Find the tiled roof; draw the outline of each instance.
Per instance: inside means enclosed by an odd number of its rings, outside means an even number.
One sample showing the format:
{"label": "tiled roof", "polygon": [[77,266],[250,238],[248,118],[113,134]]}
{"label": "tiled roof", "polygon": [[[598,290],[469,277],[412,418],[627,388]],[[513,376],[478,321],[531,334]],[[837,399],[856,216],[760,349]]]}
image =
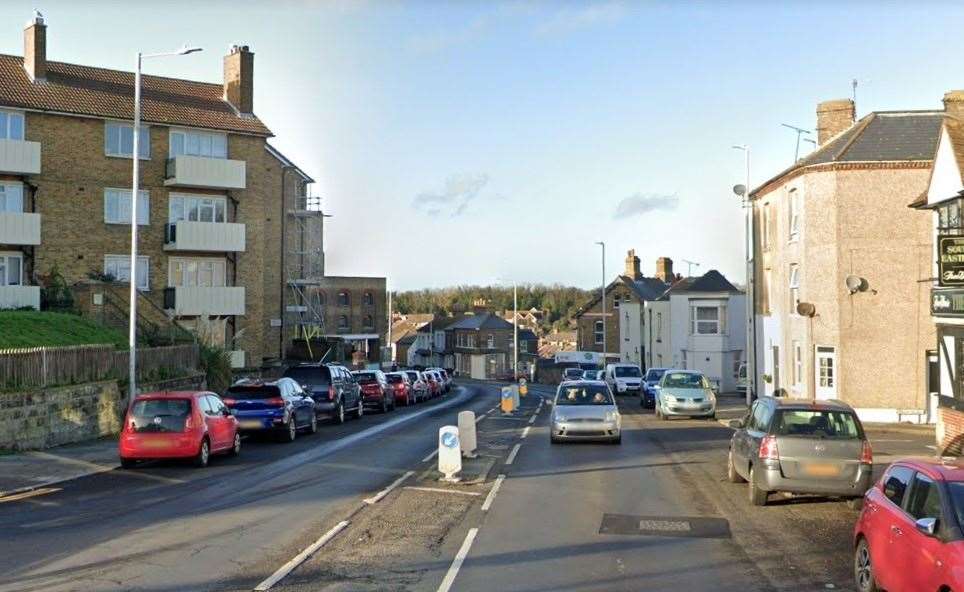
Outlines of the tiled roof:
{"label": "tiled roof", "polygon": [[658,300],[667,289],[669,285],[659,279],[654,277],[645,277],[635,280],[631,280],[627,276],[625,279],[628,286],[638,295],[641,300],[648,301]]}
{"label": "tiled roof", "polygon": [[467,329],[510,329],[514,326],[494,313],[484,313],[476,315],[469,315],[454,323],[446,327],[446,330]]}
{"label": "tiled roof", "polygon": [[[0,54],[0,106],[12,107],[129,120],[133,120],[134,73],[59,62],[47,62],[46,81],[32,83],[23,67],[23,57]],[[223,85],[146,75],[142,79],[142,119],[148,123],[205,128],[266,136],[271,136],[272,132],[255,116],[240,116],[223,98]]]}
{"label": "tiled roof", "polygon": [[716,270],[710,270],[701,276],[684,278],[675,283],[666,293],[714,292],[732,292],[737,293],[742,292],[724,277],[721,273]]}

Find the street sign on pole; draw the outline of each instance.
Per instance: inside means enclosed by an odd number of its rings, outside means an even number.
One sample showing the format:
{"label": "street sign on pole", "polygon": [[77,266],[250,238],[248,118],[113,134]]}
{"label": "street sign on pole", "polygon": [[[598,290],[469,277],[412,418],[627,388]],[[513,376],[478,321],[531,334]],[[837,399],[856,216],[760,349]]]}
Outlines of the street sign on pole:
{"label": "street sign on pole", "polygon": [[475,450],[477,446],[475,414],[473,411],[463,411],[458,414],[458,428],[462,455],[467,458],[476,458]]}
{"label": "street sign on pole", "polygon": [[439,429],[438,454],[438,469],[444,476],[441,480],[449,482],[458,482],[460,479],[456,476],[462,469],[459,430],[457,426],[444,426]]}

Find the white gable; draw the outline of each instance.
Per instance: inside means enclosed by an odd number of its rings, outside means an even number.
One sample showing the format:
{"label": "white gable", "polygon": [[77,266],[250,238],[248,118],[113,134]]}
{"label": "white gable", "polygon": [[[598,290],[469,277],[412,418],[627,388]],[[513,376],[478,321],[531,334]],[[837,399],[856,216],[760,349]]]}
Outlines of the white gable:
{"label": "white gable", "polygon": [[958,192],[964,190],[964,183],[962,183],[961,172],[957,163],[952,145],[944,127],[942,126],[937,152],[934,161],[927,197],[927,204],[933,204],[957,196]]}

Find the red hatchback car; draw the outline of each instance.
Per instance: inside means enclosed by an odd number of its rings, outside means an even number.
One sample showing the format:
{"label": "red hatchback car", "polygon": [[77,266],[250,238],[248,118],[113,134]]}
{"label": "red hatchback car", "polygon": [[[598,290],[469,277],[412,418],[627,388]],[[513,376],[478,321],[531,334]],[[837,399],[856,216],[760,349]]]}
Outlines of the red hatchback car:
{"label": "red hatchback car", "polygon": [[937,461],[904,460],[893,463],[878,482],[866,493],[862,510],[854,531],[855,556],[854,570],[857,587],[861,592],[871,592],[882,589],[892,592],[964,590],[964,465],[957,463],[945,464]]}
{"label": "red hatchback car", "polygon": [[129,468],[141,460],[166,459],[192,459],[196,466],[203,467],[207,465],[211,455],[221,453],[236,455],[240,453],[241,443],[237,421],[218,396],[211,392],[179,391],[145,393],[139,395],[128,412],[119,441],[119,454],[122,467]]}

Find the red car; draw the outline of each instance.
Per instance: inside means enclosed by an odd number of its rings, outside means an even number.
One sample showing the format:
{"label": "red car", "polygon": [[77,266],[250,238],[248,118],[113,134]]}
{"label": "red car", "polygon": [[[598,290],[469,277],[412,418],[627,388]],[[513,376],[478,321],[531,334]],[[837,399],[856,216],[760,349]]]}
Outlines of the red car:
{"label": "red car", "polygon": [[169,391],[140,394],[135,400],[126,417],[119,441],[119,454],[122,467],[129,468],[141,460],[158,459],[192,459],[196,466],[203,467],[207,465],[211,455],[221,453],[236,455],[240,453],[241,443],[237,420],[216,394],[203,391]]}
{"label": "red car", "polygon": [[352,373],[360,387],[364,407],[377,409],[384,413],[395,409],[395,397],[389,387],[384,373],[379,370],[369,370],[365,371],[355,371]]}
{"label": "red car", "polygon": [[428,371],[423,372],[423,376],[428,384],[431,397],[439,396],[442,392],[442,385],[441,381],[434,372]]}
{"label": "red car", "polygon": [[964,522],[964,465],[957,462],[946,464],[936,461],[902,460],[892,464],[880,480],[866,493],[862,510],[854,531],[854,570],[857,589],[861,592],[871,592],[883,589],[893,592],[964,590],[964,534],[961,527]]}
{"label": "red car", "polygon": [[406,372],[392,372],[385,375],[388,386],[393,391],[395,403],[405,406],[411,405],[416,402],[416,394]]}

